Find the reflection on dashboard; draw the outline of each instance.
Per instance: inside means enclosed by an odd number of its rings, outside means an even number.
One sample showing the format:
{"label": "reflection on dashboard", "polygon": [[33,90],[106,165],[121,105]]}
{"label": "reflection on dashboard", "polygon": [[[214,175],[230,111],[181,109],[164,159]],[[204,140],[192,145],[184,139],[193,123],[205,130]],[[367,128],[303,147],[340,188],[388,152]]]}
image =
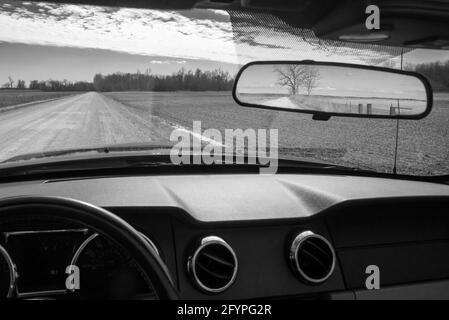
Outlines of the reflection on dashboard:
{"label": "reflection on dashboard", "polygon": [[[131,257],[115,244],[96,233],[92,233],[87,229],[53,229],[55,230],[12,231],[2,232],[3,237],[0,242],[0,298],[12,297],[27,298],[62,295],[67,298],[127,298],[140,297],[148,299],[153,299],[157,298],[150,282]],[[80,287],[75,290],[70,290],[65,286],[68,275],[66,272],[69,265],[78,266]],[[157,248],[145,235],[144,237],[157,252]]]}

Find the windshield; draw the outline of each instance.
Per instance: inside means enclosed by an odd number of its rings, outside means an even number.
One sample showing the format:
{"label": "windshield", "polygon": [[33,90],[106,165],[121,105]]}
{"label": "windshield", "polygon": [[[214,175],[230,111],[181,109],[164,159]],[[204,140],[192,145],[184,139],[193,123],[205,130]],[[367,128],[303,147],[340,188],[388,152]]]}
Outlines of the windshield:
{"label": "windshield", "polygon": [[[357,45],[317,39],[311,31],[295,29],[284,24],[272,16],[210,10],[165,11],[67,5],[32,2],[0,1],[0,161],[30,161],[39,155],[51,158],[58,155],[61,150],[74,149],[80,152],[84,149],[123,145],[129,146],[156,145],[160,149],[173,147],[173,141],[170,137],[175,129],[199,138],[194,125],[200,124],[199,139],[208,141],[200,132],[213,128],[224,135],[227,129],[278,130],[277,147],[279,158],[296,159],[375,171],[412,175],[449,175],[449,61],[449,51],[420,49],[413,50],[375,45]],[[326,121],[312,120],[312,115],[239,107],[233,100],[231,92],[236,72],[246,63],[259,60],[305,60],[363,64],[418,71],[428,77],[435,91],[433,112],[424,120],[388,120],[333,117]]]}

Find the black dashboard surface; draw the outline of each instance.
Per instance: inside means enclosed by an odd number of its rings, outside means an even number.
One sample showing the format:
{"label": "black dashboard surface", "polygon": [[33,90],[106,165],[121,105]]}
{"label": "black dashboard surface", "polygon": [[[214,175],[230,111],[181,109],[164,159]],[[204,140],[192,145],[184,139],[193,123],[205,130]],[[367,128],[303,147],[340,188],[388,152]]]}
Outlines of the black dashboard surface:
{"label": "black dashboard surface", "polygon": [[350,201],[389,198],[404,198],[449,196],[449,186],[432,183],[376,178],[329,175],[187,175],[165,176],[121,177],[89,179],[55,180],[7,183],[0,186],[0,198],[25,195],[46,195],[68,197],[87,202],[102,207],[169,207],[182,209],[192,218],[200,222],[213,222],[259,220],[290,219],[310,217],[340,203]]}
{"label": "black dashboard surface", "polygon": [[[0,197],[32,195],[69,197],[103,207],[123,218],[154,242],[174,279],[182,299],[236,299],[284,297],[318,297],[337,292],[349,292],[349,298],[368,296],[363,293],[366,276],[365,270],[367,265],[378,265],[382,272],[381,285],[387,287],[449,279],[449,257],[446,253],[449,249],[449,186],[424,182],[330,175],[283,175],[269,176],[244,175],[214,175],[154,176],[78,179],[6,183],[0,186]],[[221,237],[232,247],[239,260],[237,278],[228,290],[218,294],[204,293],[194,285],[186,267],[198,240],[211,235]],[[337,255],[337,264],[331,277],[319,285],[311,285],[303,282],[293,273],[289,264],[287,251],[293,236],[307,230],[322,235],[332,243]]]}

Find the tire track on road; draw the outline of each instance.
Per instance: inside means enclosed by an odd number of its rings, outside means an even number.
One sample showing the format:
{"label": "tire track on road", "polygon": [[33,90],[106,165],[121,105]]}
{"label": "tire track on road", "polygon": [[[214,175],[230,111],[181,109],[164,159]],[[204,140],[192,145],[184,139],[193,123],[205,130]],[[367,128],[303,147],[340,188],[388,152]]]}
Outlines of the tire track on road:
{"label": "tire track on road", "polygon": [[169,137],[174,128],[168,124],[162,122],[155,118],[149,117],[142,118],[131,111],[125,106],[96,92],[90,92],[73,97],[66,98],[21,109],[12,110],[0,114],[0,161],[23,154],[45,152],[56,150],[97,147],[120,143],[137,143],[155,141],[170,144]]}

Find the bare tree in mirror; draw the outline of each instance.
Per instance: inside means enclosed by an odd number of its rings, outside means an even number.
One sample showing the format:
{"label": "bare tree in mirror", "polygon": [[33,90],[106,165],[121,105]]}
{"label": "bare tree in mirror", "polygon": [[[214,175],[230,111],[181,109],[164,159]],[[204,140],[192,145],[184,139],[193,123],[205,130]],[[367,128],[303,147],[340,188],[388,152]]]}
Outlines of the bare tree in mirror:
{"label": "bare tree in mirror", "polygon": [[289,91],[290,95],[294,95],[298,94],[300,88],[304,88],[308,96],[311,94],[313,89],[317,86],[317,82],[319,78],[319,71],[313,66],[289,64],[274,68],[278,75],[278,84],[283,87],[287,87]]}

